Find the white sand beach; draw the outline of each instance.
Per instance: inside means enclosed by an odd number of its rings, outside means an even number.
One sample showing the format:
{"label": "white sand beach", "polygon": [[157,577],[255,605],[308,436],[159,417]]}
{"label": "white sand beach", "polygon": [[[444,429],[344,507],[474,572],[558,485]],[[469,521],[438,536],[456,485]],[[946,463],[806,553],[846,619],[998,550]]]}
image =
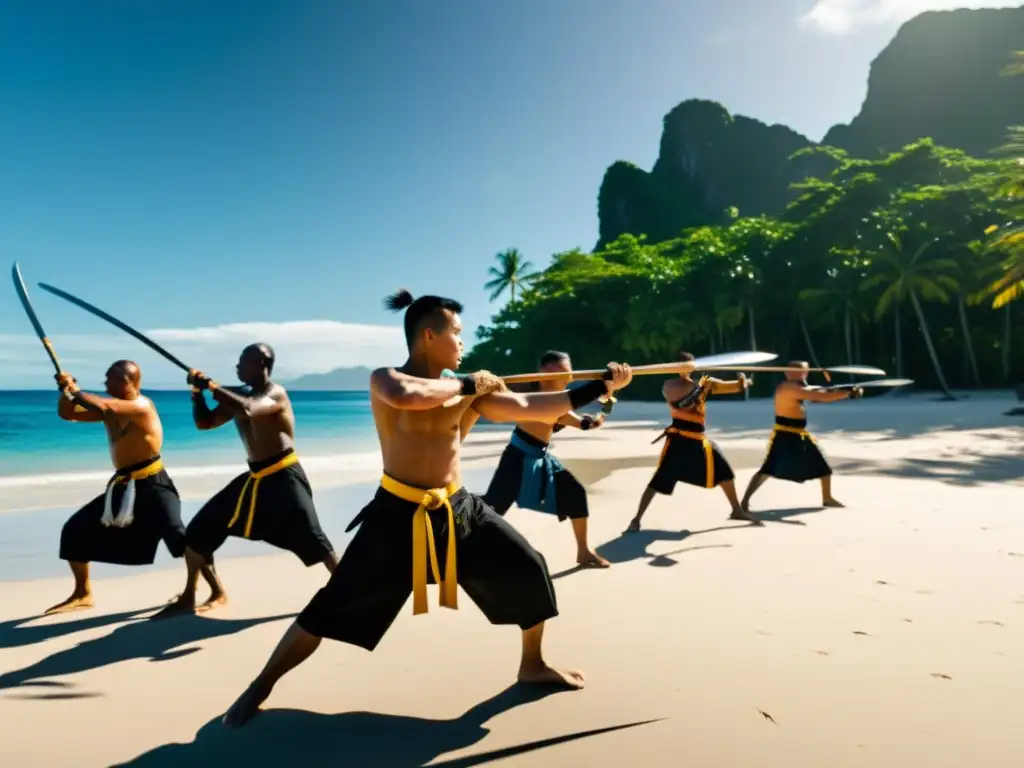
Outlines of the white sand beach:
{"label": "white sand beach", "polygon": [[[1024,766],[1024,743],[1017,730],[1024,708],[1016,697],[1024,686],[1024,420],[1001,415],[1015,404],[1007,393],[947,404],[926,396],[875,399],[813,407],[810,426],[835,468],[834,492],[848,507],[822,510],[818,485],[768,482],[751,505],[767,520],[764,528],[730,520],[722,492],[679,486],[671,498],[656,497],[638,534],[622,536],[661,449],[649,443],[667,419],[662,405],[621,403],[603,430],[559,433],[554,451],[591,492],[591,540],[614,565],[607,571],[575,569],[571,529],[546,516],[513,508],[508,517],[545,555],[555,579],[561,613],[545,631],[549,662],[582,669],[589,680],[584,691],[535,696],[514,687],[520,633],[490,626],[463,592],[456,612],[439,608],[431,586],[429,615],[412,617],[411,600],[375,653],[326,641],[314,657],[282,681],[259,716],[237,732],[222,729],[218,718],[258,671],[290,621],[327,577],[322,567],[305,570],[288,554],[225,560],[220,567],[232,592],[230,605],[205,616],[149,624],[144,617],[181,589],[181,569],[127,569],[95,583],[95,610],[39,619],[38,611],[66,596],[71,579],[0,583],[0,766],[214,766],[231,759],[241,765],[472,766],[494,761],[511,766],[647,766],[813,768],[975,765],[996,768]],[[769,401],[709,403],[709,430],[734,467],[741,492],[762,459],[772,419]],[[509,430],[480,430],[466,445],[466,469],[494,466]],[[184,496],[201,496],[220,486],[220,478],[191,478],[178,482]],[[74,484],[46,503],[76,505],[94,490]],[[315,489],[341,481],[330,466],[309,466]]]}

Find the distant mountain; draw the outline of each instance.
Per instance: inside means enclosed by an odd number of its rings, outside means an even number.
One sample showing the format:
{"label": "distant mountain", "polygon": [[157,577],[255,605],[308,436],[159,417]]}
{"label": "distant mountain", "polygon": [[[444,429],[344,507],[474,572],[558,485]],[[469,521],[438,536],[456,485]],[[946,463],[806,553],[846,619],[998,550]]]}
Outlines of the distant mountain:
{"label": "distant mountain", "polygon": [[1024,77],[999,77],[1014,52],[1024,48],[1024,6],[998,9],[967,9],[925,12],[906,22],[870,65],[866,96],[860,111],[849,123],[832,126],[820,145],[782,125],[768,125],[750,117],[732,114],[718,102],[690,98],[665,115],[658,159],[650,172],[621,159],[607,168],[598,196],[599,234],[596,251],[625,233],[646,234],[650,244],[672,239],[687,227],[729,223],[735,206],[740,216],[779,215],[796,196],[790,185],[809,176],[823,176],[832,169],[814,157],[790,158],[797,150],[817,145],[841,148],[857,159],[879,159],[927,136],[937,145],[961,150],[982,159],[1005,142],[1008,126],[1024,124]]}
{"label": "distant mountain", "polygon": [[369,389],[369,378],[372,370],[363,366],[338,368],[325,373],[314,373],[301,376],[291,381],[283,382],[284,387],[292,390],[323,391],[365,391]]}

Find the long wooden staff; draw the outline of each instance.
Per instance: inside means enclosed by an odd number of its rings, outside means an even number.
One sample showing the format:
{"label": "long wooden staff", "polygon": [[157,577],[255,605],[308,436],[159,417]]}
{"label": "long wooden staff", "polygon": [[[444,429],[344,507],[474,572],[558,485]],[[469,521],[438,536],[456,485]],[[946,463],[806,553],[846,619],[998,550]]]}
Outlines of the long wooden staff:
{"label": "long wooden staff", "polygon": [[39,287],[68,301],[103,319],[136,338],[173,363],[187,372],[191,372],[191,368],[164,348],[129,325],[87,302],[55,287],[39,282]]}
{"label": "long wooden staff", "polygon": [[[725,366],[733,365],[738,370],[745,364],[744,370],[749,370],[752,365],[776,359],[778,354],[754,351],[746,351],[709,356],[693,360],[631,367],[632,375],[674,375],[693,370],[706,370],[710,367],[719,367],[725,371]],[[501,377],[506,384],[514,384],[535,382],[571,376],[573,380],[595,380],[605,378],[607,374],[607,369],[591,369],[567,372],[540,372],[510,375]]]}
{"label": "long wooden staff", "polygon": [[61,365],[54,349],[35,312],[27,292],[18,263],[16,261],[12,268],[12,277],[16,291],[24,310],[58,374],[62,371]]}

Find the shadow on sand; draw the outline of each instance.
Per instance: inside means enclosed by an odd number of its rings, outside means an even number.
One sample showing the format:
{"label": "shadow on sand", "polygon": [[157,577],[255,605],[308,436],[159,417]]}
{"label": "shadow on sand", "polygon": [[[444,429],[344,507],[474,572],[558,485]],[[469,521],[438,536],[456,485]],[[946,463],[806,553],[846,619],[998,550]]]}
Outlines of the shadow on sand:
{"label": "shadow on sand", "polygon": [[847,474],[863,474],[936,480],[952,485],[969,487],[986,483],[1013,482],[1024,479],[1024,457],[1012,454],[994,455],[980,455],[963,452],[957,459],[930,459],[910,458],[880,461],[846,459],[835,461],[835,471]]}
{"label": "shadow on sand", "polygon": [[[83,642],[71,648],[60,651],[28,667],[0,675],[0,689],[10,689],[25,686],[56,688],[74,687],[71,683],[43,679],[71,675],[133,659],[146,659],[155,662],[177,659],[200,650],[200,646],[182,647],[205,640],[233,634],[262,624],[294,617],[295,613],[250,619],[213,619],[196,616],[182,616],[166,622],[134,621],[123,625],[106,635]],[[45,694],[37,698],[54,698],[54,694]]]}
{"label": "shadow on sand", "polygon": [[54,615],[58,622],[29,626],[22,626],[28,622],[44,618],[52,618],[41,615],[0,622],[0,650],[27,646],[87,630],[99,628],[140,618],[140,614],[151,612],[162,605],[138,610],[111,614],[91,615],[66,621],[59,621],[59,615]]}
{"label": "shadow on sand", "polygon": [[191,768],[218,768],[233,763],[252,766],[301,764],[305,768],[334,767],[338,765],[411,768],[429,763],[435,766],[474,766],[601,734],[651,723],[657,720],[635,722],[557,736],[471,756],[430,763],[440,755],[470,747],[485,738],[491,731],[483,726],[489,720],[518,706],[534,702],[554,693],[559,689],[513,685],[453,719],[439,720],[371,712],[345,712],[330,715],[289,709],[263,711],[240,730],[230,731],[221,726],[219,717],[205,724],[191,743],[163,745],[117,766],[140,768],[176,768],[187,765]]}
{"label": "shadow on sand", "polygon": [[[673,542],[680,542],[697,535],[719,531],[757,527],[750,524],[720,526],[694,531],[687,530],[673,531],[658,529],[644,529],[633,533],[624,532],[617,537],[596,547],[595,551],[613,564],[620,564],[636,560],[648,559],[650,565],[664,567],[677,564],[670,556],[703,549],[720,548],[730,548],[731,544],[717,544],[690,546],[662,554],[651,554],[647,550],[651,544],[662,541]],[[593,570],[584,566],[576,566],[569,569],[553,574],[551,579],[557,579],[585,570]]]}
{"label": "shadow on sand", "polygon": [[[803,526],[807,524],[802,521],[790,519],[795,517],[823,512],[829,508],[822,506],[815,506],[813,507],[799,507],[779,509],[769,509],[759,510],[755,513],[763,522],[770,523],[782,523],[792,525],[798,525]],[[844,511],[843,507],[834,510],[840,512]]]}

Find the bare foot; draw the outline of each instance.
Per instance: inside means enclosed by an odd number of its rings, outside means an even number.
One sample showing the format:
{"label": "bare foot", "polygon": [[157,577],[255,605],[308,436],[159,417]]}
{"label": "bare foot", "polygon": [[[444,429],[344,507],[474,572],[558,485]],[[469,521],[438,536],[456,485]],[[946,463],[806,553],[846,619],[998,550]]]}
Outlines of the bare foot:
{"label": "bare foot", "polygon": [[197,607],[195,609],[196,614],[205,613],[219,606],[225,605],[228,601],[226,594],[219,593],[217,594],[211,594],[209,598]]}
{"label": "bare foot", "polygon": [[521,667],[517,679],[520,684],[533,684],[552,685],[574,689],[583,689],[585,682],[585,678],[582,672],[571,670],[560,670],[541,663],[540,665],[528,667]]}
{"label": "bare foot", "polygon": [[729,519],[734,520],[743,520],[759,526],[764,524],[755,514],[745,509],[735,511],[731,514]]}
{"label": "bare foot", "polygon": [[577,562],[580,566],[599,568],[609,568],[611,564],[608,560],[602,557],[592,550],[590,550],[578,555]]}
{"label": "bare foot", "polygon": [[191,614],[196,612],[194,596],[187,598],[183,595],[179,595],[176,600],[167,604],[167,606],[149,618],[152,620],[158,620],[184,614]]}
{"label": "bare foot", "polygon": [[638,532],[641,530],[640,525],[640,521],[638,518],[634,518],[630,523],[624,533]]}
{"label": "bare foot", "polygon": [[822,506],[828,508],[843,508],[846,506],[840,502],[836,499],[832,497],[826,498],[828,499],[823,499]]}
{"label": "bare foot", "polygon": [[43,615],[49,615],[86,609],[94,607],[93,600],[91,594],[80,595],[74,594],[66,600],[58,604],[47,609]]}
{"label": "bare foot", "polygon": [[270,694],[270,689],[260,686],[254,681],[231,706],[222,718],[223,726],[231,729],[240,727],[261,711],[260,706]]}

